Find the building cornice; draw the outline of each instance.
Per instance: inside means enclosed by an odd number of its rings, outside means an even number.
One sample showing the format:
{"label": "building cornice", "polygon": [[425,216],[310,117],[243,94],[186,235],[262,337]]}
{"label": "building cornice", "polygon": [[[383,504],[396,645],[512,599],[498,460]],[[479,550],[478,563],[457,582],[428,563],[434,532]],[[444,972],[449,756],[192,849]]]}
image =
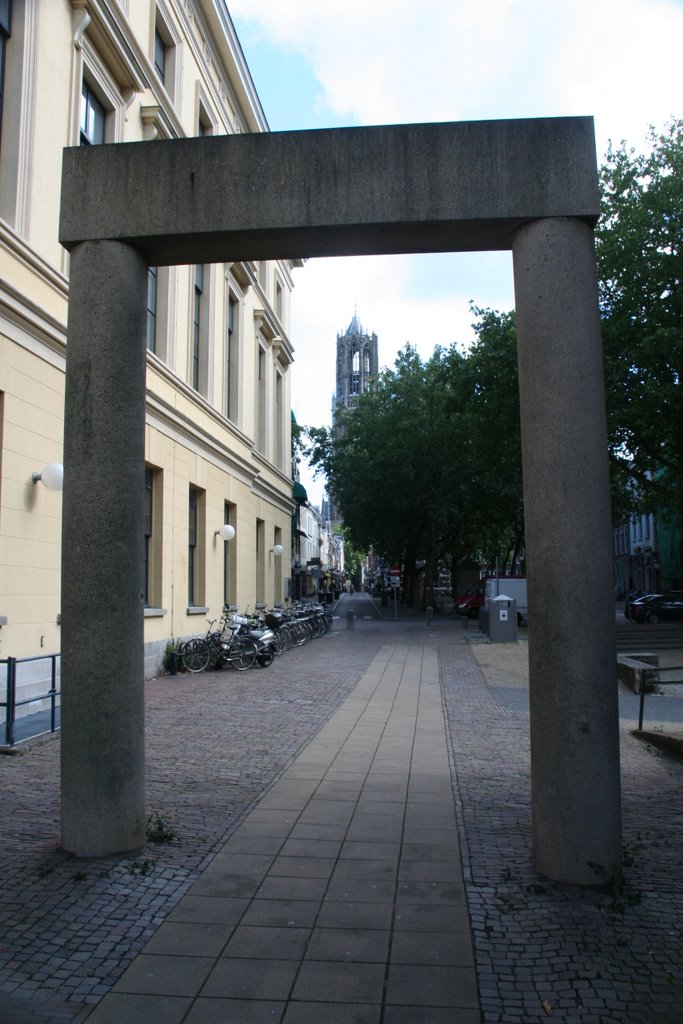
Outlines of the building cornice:
{"label": "building cornice", "polygon": [[143,91],[148,83],[148,60],[136,40],[119,5],[108,0],[71,0],[73,15],[74,43],[78,46],[85,31],[102,55],[106,57],[107,64],[122,90],[132,88],[138,92]]}

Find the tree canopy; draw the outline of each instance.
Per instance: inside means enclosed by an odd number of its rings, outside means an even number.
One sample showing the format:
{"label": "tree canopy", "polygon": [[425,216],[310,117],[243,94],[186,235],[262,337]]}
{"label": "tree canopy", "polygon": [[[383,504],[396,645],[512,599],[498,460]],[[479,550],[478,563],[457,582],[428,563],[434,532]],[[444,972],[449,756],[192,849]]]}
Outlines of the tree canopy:
{"label": "tree canopy", "polygon": [[417,562],[426,564],[428,580],[435,579],[440,561],[452,568],[468,558],[505,559],[523,546],[523,527],[514,315],[475,309],[477,341],[470,351],[437,347],[430,359],[424,362],[410,344],[400,352],[392,369],[382,370],[371,391],[361,396],[354,412],[340,411],[337,434],[331,427],[308,429],[310,461],[325,475],[352,542],[405,565],[410,591],[412,570]]}
{"label": "tree canopy", "polygon": [[640,155],[623,143],[617,149],[611,147],[601,171],[602,213],[596,236],[602,329],[605,354],[607,398],[614,490],[619,507],[628,509],[639,498],[643,507],[680,502],[683,480],[683,412],[681,400],[681,378],[683,371],[683,121],[673,121],[661,135],[650,129],[648,153]]}
{"label": "tree canopy", "polygon": [[[452,569],[470,557],[484,563],[514,561],[524,546],[520,427],[514,314],[474,307],[476,341],[469,349],[436,347],[431,358],[424,362],[409,344],[400,353],[393,368],[381,372],[371,392],[360,396],[356,411],[340,413],[339,428],[307,428],[303,446],[312,465],[325,474],[353,545],[404,563],[409,573],[417,561],[423,561],[432,577],[441,559]],[[604,343],[610,449],[616,514],[652,507],[680,510],[683,491],[683,412],[680,393],[683,368],[683,251],[683,121],[674,121],[659,135],[651,128],[649,153],[638,154],[624,144],[610,150],[600,173],[602,212],[596,235],[600,307]]]}

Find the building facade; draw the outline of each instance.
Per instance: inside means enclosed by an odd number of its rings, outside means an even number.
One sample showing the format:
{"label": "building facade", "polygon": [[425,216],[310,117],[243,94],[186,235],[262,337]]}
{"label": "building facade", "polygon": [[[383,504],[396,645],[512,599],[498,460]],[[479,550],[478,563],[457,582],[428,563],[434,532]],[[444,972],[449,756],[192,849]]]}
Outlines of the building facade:
{"label": "building facade", "polygon": [[634,514],[613,529],[615,577],[615,597],[620,600],[635,592],[643,594],[659,590],[661,584],[661,565],[658,552],[658,526],[656,517],[653,513]]}
{"label": "building facade", "polygon": [[[57,240],[63,147],[267,131],[268,126],[224,0],[0,0],[0,529],[0,657],[25,658],[60,649],[61,497],[43,467],[62,463],[62,447],[69,257]],[[144,598],[146,673],[159,671],[168,640],[204,631],[228,603],[245,609],[284,600],[288,586],[288,558],[274,555],[275,547],[291,548],[292,498],[290,424],[290,374],[294,355],[289,330],[293,275],[299,260],[150,268],[148,281],[146,437]]]}

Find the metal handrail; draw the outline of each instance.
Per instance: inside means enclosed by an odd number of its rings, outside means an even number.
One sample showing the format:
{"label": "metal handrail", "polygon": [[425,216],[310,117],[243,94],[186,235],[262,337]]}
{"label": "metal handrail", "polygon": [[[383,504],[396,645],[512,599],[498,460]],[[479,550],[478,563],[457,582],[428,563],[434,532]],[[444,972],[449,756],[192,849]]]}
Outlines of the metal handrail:
{"label": "metal handrail", "polygon": [[[0,701],[0,707],[6,707],[5,736],[5,746],[12,748],[16,748],[15,735],[16,709],[43,700],[50,699],[50,732],[54,733],[56,729],[56,700],[62,691],[56,687],[57,676],[56,663],[62,654],[57,653],[21,658],[8,657],[0,660],[0,664],[7,664],[6,701]],[[16,669],[18,664],[41,661],[51,660],[51,686],[47,693],[16,701],[17,675]]]}
{"label": "metal handrail", "polygon": [[682,684],[680,679],[668,680],[662,680],[659,676],[662,671],[679,671],[683,670],[683,666],[663,666],[649,668],[644,674],[640,691],[639,712],[638,731],[642,732],[643,726],[645,695],[647,684],[653,682],[658,686]]}

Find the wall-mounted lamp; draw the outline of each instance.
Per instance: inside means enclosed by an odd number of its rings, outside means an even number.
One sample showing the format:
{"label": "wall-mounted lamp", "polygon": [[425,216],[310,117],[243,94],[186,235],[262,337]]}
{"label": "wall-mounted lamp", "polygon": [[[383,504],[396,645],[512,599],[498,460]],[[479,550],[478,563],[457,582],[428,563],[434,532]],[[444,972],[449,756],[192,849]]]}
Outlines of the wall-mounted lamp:
{"label": "wall-mounted lamp", "polygon": [[36,471],[32,473],[32,481],[35,486],[40,480],[47,489],[55,491],[61,491],[63,487],[63,465],[60,463],[50,463],[45,466],[41,472]]}
{"label": "wall-mounted lamp", "polygon": [[280,544],[275,544],[271,551],[275,558],[281,557],[284,551],[284,547]]}
{"label": "wall-mounted lamp", "polygon": [[231,525],[226,523],[214,532],[214,537],[218,536],[225,541],[231,541],[235,536],[235,529]]}

